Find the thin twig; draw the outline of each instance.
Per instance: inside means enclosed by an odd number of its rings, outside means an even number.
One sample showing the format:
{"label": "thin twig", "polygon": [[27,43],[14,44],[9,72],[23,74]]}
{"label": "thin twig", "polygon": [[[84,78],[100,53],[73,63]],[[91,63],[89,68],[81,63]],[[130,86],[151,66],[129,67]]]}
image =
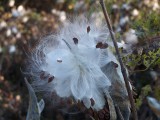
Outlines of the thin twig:
{"label": "thin twig", "polygon": [[111,24],[108,13],[107,12],[106,8],[104,4],[104,1],[102,0],[100,0],[100,2],[103,12],[105,18],[109,29],[112,40],[113,43],[117,54],[118,58],[121,68],[122,74],[124,78],[125,83],[127,90],[129,98],[131,105],[133,115],[133,119],[136,120],[138,120],[137,114],[134,101],[131,89],[129,83],[129,78],[127,76],[126,70],[124,66],[119,52],[117,43],[113,34],[113,30],[111,26]]}

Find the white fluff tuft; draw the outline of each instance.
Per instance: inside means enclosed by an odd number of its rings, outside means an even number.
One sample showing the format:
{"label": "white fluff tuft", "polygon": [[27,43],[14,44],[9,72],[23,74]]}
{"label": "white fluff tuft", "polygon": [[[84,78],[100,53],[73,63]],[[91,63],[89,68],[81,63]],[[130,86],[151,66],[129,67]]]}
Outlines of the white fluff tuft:
{"label": "white fluff tuft", "polygon": [[[105,44],[109,42],[110,37],[109,36],[108,28],[104,25],[98,26],[93,21],[89,20],[84,17],[80,18],[79,17],[73,21],[68,21],[68,23],[63,26],[56,35],[50,35],[42,39],[42,40],[36,48],[32,53],[30,60],[29,58],[30,65],[29,63],[28,68],[34,80],[32,84],[36,91],[43,91],[56,92],[58,96],[63,97],[68,97],[73,96],[76,101],[81,100],[87,108],[91,107],[96,110],[99,110],[103,108],[105,104],[105,100],[103,90],[107,90],[111,84],[111,83],[107,76],[102,72],[101,68],[106,64],[111,61],[116,61],[116,58],[112,54],[108,47],[101,48],[95,46],[99,43]],[[91,103],[91,98],[95,103],[93,106]]]}

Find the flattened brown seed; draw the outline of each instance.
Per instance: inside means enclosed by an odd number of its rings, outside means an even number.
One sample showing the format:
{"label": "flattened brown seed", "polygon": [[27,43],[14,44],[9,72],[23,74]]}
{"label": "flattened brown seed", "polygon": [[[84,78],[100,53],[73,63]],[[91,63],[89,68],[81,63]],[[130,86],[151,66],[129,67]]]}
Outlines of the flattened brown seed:
{"label": "flattened brown seed", "polygon": [[117,68],[118,66],[118,64],[116,63],[114,63],[114,67]]}
{"label": "flattened brown seed", "polygon": [[52,82],[54,78],[54,76],[52,76],[48,78],[48,83]]}
{"label": "flattened brown seed", "polygon": [[77,38],[73,38],[74,43],[77,44],[78,44],[78,39]]}
{"label": "flattened brown seed", "polygon": [[98,42],[100,43],[97,43],[96,48],[101,48],[103,46],[102,42]]}
{"label": "flattened brown seed", "polygon": [[96,48],[105,49],[109,46],[108,45],[107,43],[102,44],[104,43],[100,42],[98,44],[97,42]]}
{"label": "flattened brown seed", "polygon": [[102,47],[104,47],[100,49],[106,49],[108,46],[107,42],[106,44],[105,42]]}
{"label": "flattened brown seed", "polygon": [[112,65],[116,68],[118,67],[118,64],[112,61],[111,60]]}
{"label": "flattened brown seed", "polygon": [[92,97],[90,100],[91,102],[92,107],[95,103],[95,102]]}
{"label": "flattened brown seed", "polygon": [[88,26],[87,29],[87,33],[91,32],[90,31],[90,26]]}
{"label": "flattened brown seed", "polygon": [[57,59],[57,62],[61,63],[63,61],[61,59]]}

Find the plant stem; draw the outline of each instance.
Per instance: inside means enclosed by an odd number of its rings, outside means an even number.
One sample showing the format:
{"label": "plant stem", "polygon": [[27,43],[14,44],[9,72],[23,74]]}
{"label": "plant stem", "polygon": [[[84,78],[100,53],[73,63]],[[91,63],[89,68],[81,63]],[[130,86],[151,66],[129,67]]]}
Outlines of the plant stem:
{"label": "plant stem", "polygon": [[135,105],[131,89],[129,83],[129,79],[127,75],[126,70],[124,66],[119,52],[117,43],[115,39],[115,37],[113,33],[113,28],[112,30],[110,19],[105,6],[104,3],[104,1],[102,0],[100,0],[100,2],[103,12],[105,18],[110,32],[111,38],[115,48],[118,58],[121,68],[121,71],[124,78],[125,83],[129,98],[131,105],[133,117],[134,120],[138,120],[137,113],[135,106]]}

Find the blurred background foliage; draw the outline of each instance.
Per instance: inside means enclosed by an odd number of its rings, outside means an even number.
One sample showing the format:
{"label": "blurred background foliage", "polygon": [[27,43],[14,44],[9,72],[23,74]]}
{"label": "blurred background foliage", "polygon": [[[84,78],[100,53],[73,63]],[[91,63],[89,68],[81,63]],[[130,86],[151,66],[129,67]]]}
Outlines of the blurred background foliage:
{"label": "blurred background foliage", "polygon": [[[41,37],[48,34],[54,33],[59,26],[66,21],[67,18],[78,14],[84,14],[97,18],[97,22],[100,22],[103,17],[98,1],[99,0],[28,0],[0,0],[0,109],[0,120],[24,120],[26,116],[28,100],[28,93],[24,82],[22,73],[26,55],[26,52],[33,48]],[[136,104],[138,111],[139,119],[156,120],[158,115],[150,107],[146,98],[148,95],[160,101],[160,0],[106,0],[105,3],[111,19],[116,38],[121,45],[120,49],[122,56],[124,62],[129,71],[130,77],[136,90],[137,95],[135,95]],[[63,118],[52,108],[47,108],[42,114],[43,119],[52,119],[63,120]]]}

